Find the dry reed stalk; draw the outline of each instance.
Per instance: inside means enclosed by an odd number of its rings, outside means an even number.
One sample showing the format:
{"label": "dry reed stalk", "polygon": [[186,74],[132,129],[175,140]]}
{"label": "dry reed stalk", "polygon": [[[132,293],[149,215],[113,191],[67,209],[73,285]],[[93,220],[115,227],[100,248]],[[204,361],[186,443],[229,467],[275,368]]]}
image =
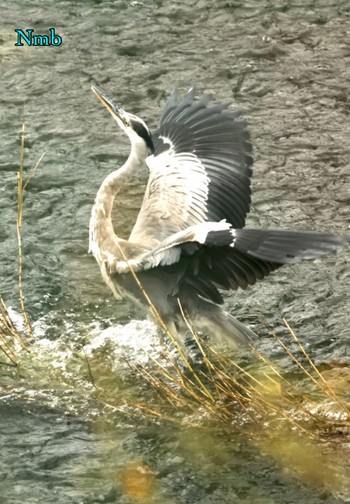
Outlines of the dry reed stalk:
{"label": "dry reed stalk", "polygon": [[[19,299],[23,320],[29,337],[33,337],[33,330],[25,306],[25,299],[23,287],[23,258],[22,235],[23,209],[25,191],[31,179],[34,175],[44,155],[44,152],[29,171],[26,180],[24,178],[24,158],[25,136],[25,124],[23,122],[21,132],[20,151],[19,168],[16,175],[17,179],[17,220],[16,224],[17,232],[18,275],[18,281]],[[18,331],[11,318],[5,303],[0,295],[0,340],[1,342],[0,349],[14,365],[18,365],[18,362],[13,344],[13,339],[19,343],[20,347],[30,353],[30,351],[23,337],[23,334]]]}
{"label": "dry reed stalk", "polygon": [[[314,380],[312,376],[312,381],[321,389],[323,393],[333,400],[338,403],[342,410],[350,417],[350,411],[345,404],[337,395],[332,388],[319,371],[317,367],[312,360],[309,355],[292,329],[286,319],[282,319],[284,323],[287,328],[300,349],[318,378],[320,379],[321,383]],[[309,375],[303,367],[302,368],[306,374]]]}
{"label": "dry reed stalk", "polygon": [[25,306],[25,299],[23,289],[23,259],[22,236],[23,207],[24,201],[24,193],[31,179],[34,175],[44,155],[44,152],[30,170],[26,180],[24,180],[24,157],[25,135],[25,123],[23,123],[21,133],[20,156],[19,169],[17,173],[17,193],[18,197],[17,208],[17,231],[18,253],[18,278],[19,298],[23,319],[25,323],[28,334],[31,338],[33,336],[33,332],[31,324],[29,320]]}
{"label": "dry reed stalk", "polygon": [[23,290],[23,264],[22,241],[22,225],[23,211],[24,189],[23,185],[24,179],[24,155],[25,133],[25,122],[22,125],[21,138],[19,171],[17,173],[17,192],[18,196],[17,217],[17,231],[18,253],[18,278],[19,298],[22,314],[29,336],[32,337],[33,331],[25,307],[25,301]]}
{"label": "dry reed stalk", "polygon": [[[179,405],[188,407],[193,410],[199,406],[204,410],[218,418],[226,424],[232,422],[236,411],[232,411],[232,405],[238,404],[242,411],[250,416],[252,420],[265,422],[277,418],[286,421],[293,428],[315,440],[315,434],[300,421],[296,420],[295,415],[296,411],[302,412],[304,420],[311,419],[326,427],[330,422],[309,410],[303,403],[306,399],[314,405],[304,394],[300,394],[291,381],[286,379],[254,346],[254,353],[264,364],[272,376],[264,371],[264,376],[275,388],[277,393],[270,399],[270,388],[263,382],[232,359],[225,358],[213,348],[205,344],[195,332],[182,309],[184,319],[196,343],[205,365],[205,370],[195,371],[191,365],[192,379],[189,379],[181,368],[176,368],[176,373],[180,374],[175,382],[169,369],[162,367],[152,356],[152,361],[157,364],[160,377],[156,378],[143,368],[140,373],[152,384],[157,379],[157,390],[163,393],[163,397],[173,406]],[[342,400],[334,393],[323,377],[321,389],[326,396],[335,399],[344,412],[348,414],[348,409]],[[291,358],[303,371],[311,382],[319,387],[320,385],[305,368],[295,355],[288,348],[279,338],[280,344]],[[168,382],[169,378],[180,390],[175,394]],[[304,348],[308,360],[313,369],[317,369]],[[157,418],[161,416],[161,410],[157,409]],[[200,386],[204,383],[199,374],[206,380],[204,387]],[[281,389],[280,382],[285,383],[285,388]],[[150,404],[150,412],[154,410],[155,406]],[[285,323],[287,329],[291,331],[289,324]],[[185,398],[179,396],[181,392],[185,394]],[[294,333],[293,339],[299,341]],[[144,405],[143,409],[148,410]],[[272,377],[276,376],[278,380]]]}

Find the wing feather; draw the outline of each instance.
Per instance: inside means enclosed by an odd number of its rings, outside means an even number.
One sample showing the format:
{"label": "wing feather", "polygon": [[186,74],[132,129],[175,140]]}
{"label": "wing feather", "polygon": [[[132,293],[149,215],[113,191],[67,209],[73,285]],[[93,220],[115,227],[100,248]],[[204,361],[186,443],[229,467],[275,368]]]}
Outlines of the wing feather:
{"label": "wing feather", "polygon": [[214,97],[210,94],[195,102],[195,89],[193,87],[179,102],[176,92],[171,95],[165,107],[158,129],[153,138],[155,153],[147,158],[150,174],[141,209],[129,240],[135,242],[143,242],[155,246],[169,236],[190,226],[208,221],[216,222],[226,219],[235,228],[242,228],[250,205],[251,149],[250,136],[246,129],[246,123],[239,118],[241,112],[228,109],[228,104],[210,104]]}
{"label": "wing feather", "polygon": [[118,260],[111,270],[121,273],[127,271],[130,266],[137,271],[155,268],[171,268],[173,264],[183,272],[177,288],[179,292],[187,287],[198,294],[217,303],[223,302],[219,289],[245,289],[284,264],[303,258],[316,258],[345,244],[345,240],[334,235],[281,231],[244,230],[245,219],[250,207],[250,183],[252,159],[250,137],[238,111],[231,111],[227,105],[210,105],[212,95],[204,96],[200,101],[195,101],[195,93],[193,89],[178,103],[177,92],[172,94],[165,108],[159,128],[154,137],[155,153],[147,158],[150,174],[142,206],[136,223],[129,240],[133,242],[147,244],[148,251],[144,251],[127,263]]}

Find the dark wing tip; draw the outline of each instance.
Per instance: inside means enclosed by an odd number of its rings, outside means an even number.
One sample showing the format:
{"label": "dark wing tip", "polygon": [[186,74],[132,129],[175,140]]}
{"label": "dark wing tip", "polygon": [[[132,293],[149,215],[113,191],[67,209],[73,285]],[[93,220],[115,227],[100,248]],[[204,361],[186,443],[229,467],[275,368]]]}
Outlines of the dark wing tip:
{"label": "dark wing tip", "polygon": [[242,111],[230,109],[228,103],[221,104],[211,103],[214,99],[213,94],[207,94],[196,101],[195,96],[195,88],[191,88],[189,92],[179,100],[177,91],[173,93],[166,105],[160,123],[159,130],[154,134],[155,156],[162,153],[173,145],[175,154],[188,153],[194,154],[204,167],[210,181],[207,204],[208,212],[207,217],[209,221],[219,221],[225,218],[235,228],[243,228],[246,215],[249,211],[251,199],[250,180],[252,173],[251,167],[253,163],[251,140],[246,121],[240,118]]}
{"label": "dark wing tip", "polygon": [[334,253],[339,249],[349,245],[349,238],[343,236],[326,233],[270,230],[262,230],[242,229],[236,231],[235,247],[239,250],[257,258],[282,264],[287,263],[293,263],[305,259],[315,259],[329,253]]}

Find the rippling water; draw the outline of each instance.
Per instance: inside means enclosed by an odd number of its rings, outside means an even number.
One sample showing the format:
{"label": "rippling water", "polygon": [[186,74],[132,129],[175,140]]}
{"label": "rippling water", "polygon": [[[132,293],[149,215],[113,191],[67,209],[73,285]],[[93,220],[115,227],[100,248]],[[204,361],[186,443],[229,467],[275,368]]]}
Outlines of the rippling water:
{"label": "rippling water", "polygon": [[[16,219],[16,174],[19,156],[19,134],[23,119],[27,129],[25,164],[29,169],[44,151],[43,159],[26,192],[24,215],[24,283],[27,310],[40,338],[54,343],[63,336],[72,342],[72,352],[88,345],[89,339],[112,324],[124,323],[133,338],[143,338],[145,325],[134,322],[139,316],[134,307],[112,300],[92,257],[87,254],[89,216],[95,193],[104,176],[124,160],[130,146],[89,90],[92,84],[99,85],[129,111],[139,115],[154,129],[166,98],[174,87],[184,90],[196,83],[199,93],[213,91],[219,100],[231,101],[246,113],[255,146],[255,168],[253,182],[253,207],[247,223],[253,226],[331,231],[347,234],[350,226],[349,135],[350,9],[347,1],[220,1],[144,2],[110,1],[73,2],[48,0],[44,3],[19,1],[2,7],[0,45],[1,82],[0,221],[0,290],[7,304],[18,310]],[[1,467],[1,502],[60,503],[129,502],[132,496],[119,493],[114,473],[141,460],[155,471],[158,487],[151,502],[242,503],[346,502],[346,496],[291,478],[263,450],[221,433],[207,434],[124,419],[85,421],[86,403],[69,414],[59,401],[66,392],[50,385],[49,378],[33,374],[32,379],[3,372],[4,397],[0,404]],[[319,261],[285,268],[250,290],[226,296],[229,309],[261,335],[261,347],[289,370],[290,362],[268,337],[265,320],[278,332],[284,316],[290,321],[318,364],[343,367],[349,365],[349,296],[350,266],[348,250]],[[126,187],[116,206],[115,225],[122,236],[132,227],[148,174],[140,172]],[[34,28],[38,34],[53,26],[64,39],[61,48],[15,47],[15,28]],[[46,400],[28,402],[28,390],[36,383],[33,400],[40,390]],[[55,353],[58,365],[71,357]],[[16,399],[8,392],[12,385],[17,391]]]}

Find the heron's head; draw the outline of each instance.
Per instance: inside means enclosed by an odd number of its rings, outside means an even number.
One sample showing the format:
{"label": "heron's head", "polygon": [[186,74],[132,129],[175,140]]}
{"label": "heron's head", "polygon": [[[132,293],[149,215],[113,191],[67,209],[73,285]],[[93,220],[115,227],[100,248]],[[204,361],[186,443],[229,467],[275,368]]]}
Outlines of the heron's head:
{"label": "heron's head", "polygon": [[93,92],[101,102],[109,111],[119,126],[129,137],[132,144],[137,143],[144,142],[150,154],[154,154],[154,147],[151,134],[149,129],[143,120],[132,114],[126,112],[109,98],[100,90],[93,86],[91,88]]}

